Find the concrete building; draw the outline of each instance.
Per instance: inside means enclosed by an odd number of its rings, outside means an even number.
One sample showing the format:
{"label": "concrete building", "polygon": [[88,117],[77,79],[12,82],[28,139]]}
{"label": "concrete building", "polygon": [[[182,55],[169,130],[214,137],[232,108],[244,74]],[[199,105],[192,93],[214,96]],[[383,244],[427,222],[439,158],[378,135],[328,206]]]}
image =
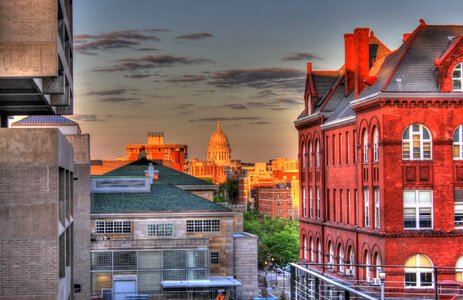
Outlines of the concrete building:
{"label": "concrete building", "polygon": [[70,299],[73,286],[73,253],[75,218],[73,184],[76,172],[80,174],[74,166],[72,146],[57,128],[19,129],[7,129],[9,116],[40,114],[44,115],[63,114],[72,114],[73,102],[72,47],[72,5],[70,0],[11,1],[0,0],[0,103],[0,141],[1,156],[0,161],[0,221],[2,228],[0,239],[0,299]]}
{"label": "concrete building", "polygon": [[164,144],[164,132],[148,132],[148,143],[144,144],[126,145],[126,161],[133,161],[137,160],[140,153],[144,151],[146,154],[146,158],[152,160],[160,160],[164,165],[179,171],[184,172],[185,170],[185,161],[188,157],[188,146],[181,144]]}
{"label": "concrete building", "polygon": [[242,232],[242,215],[230,208],[220,205],[181,189],[175,186],[175,175],[189,176],[190,180],[196,182],[201,180],[179,172],[169,172],[167,167],[158,165],[152,161],[141,159],[135,162],[99,176],[92,176],[91,211],[91,224],[93,235],[91,246],[91,261],[92,295],[101,295],[111,292],[114,297],[130,294],[145,294],[158,299],[185,298],[188,294],[196,299],[214,299],[221,292],[229,291],[235,299],[250,299],[257,296],[257,237],[246,233]]}
{"label": "concrete building", "polygon": [[[462,160],[463,120],[462,105],[463,26],[428,25],[421,19],[421,24],[410,34],[405,34],[402,45],[396,51],[389,51],[368,28],[356,28],[353,33],[345,34],[345,65],[338,71],[312,71],[312,64],[308,64],[304,110],[295,122],[299,137],[299,157],[301,177],[300,235],[301,245],[301,261],[327,264],[317,269],[347,280],[352,280],[369,288],[377,281],[379,268],[374,265],[407,266],[401,269],[386,268],[386,285],[394,290],[433,295],[436,285],[456,281],[457,286],[462,280],[460,269],[463,264],[462,205],[463,175]],[[432,267],[448,267],[453,269],[433,271]],[[348,266],[334,266],[335,262]],[[356,264],[367,265],[360,268]]]}

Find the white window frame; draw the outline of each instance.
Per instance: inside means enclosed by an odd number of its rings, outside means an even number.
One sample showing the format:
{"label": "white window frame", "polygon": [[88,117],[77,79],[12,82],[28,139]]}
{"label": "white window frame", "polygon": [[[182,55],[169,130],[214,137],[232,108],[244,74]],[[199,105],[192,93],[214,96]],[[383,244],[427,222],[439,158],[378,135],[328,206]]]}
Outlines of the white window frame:
{"label": "white window frame", "polygon": [[[432,136],[430,131],[427,127],[422,124],[415,123],[408,126],[404,131],[402,137],[402,160],[432,160]],[[430,138],[425,138],[424,136],[425,132]],[[420,155],[415,158],[415,154]],[[428,150],[424,149],[428,147]],[[417,145],[413,144],[417,143]]]}
{"label": "white window frame", "polygon": [[456,262],[455,269],[456,274],[455,275],[455,280],[461,282],[463,282],[463,256],[460,256],[457,260]]}
{"label": "white window frame", "polygon": [[368,161],[368,133],[366,129],[364,130],[363,139],[363,163],[367,163]]}
{"label": "white window frame", "polygon": [[220,220],[203,220],[199,219],[201,220],[186,220],[186,231],[187,233],[208,232],[220,232]]}
{"label": "white window frame", "polygon": [[364,188],[364,227],[370,227],[370,213],[369,209],[370,207],[369,194],[369,190],[368,188]]}
{"label": "white window frame", "polygon": [[352,246],[349,246],[348,251],[348,252],[350,263],[349,269],[352,270],[352,275],[355,276],[355,255],[354,250]]}
{"label": "white window frame", "polygon": [[339,248],[339,271],[343,273],[344,273],[344,251],[342,247],[342,245],[340,245]]}
{"label": "white window frame", "polygon": [[169,223],[165,224],[147,224],[147,236],[152,237],[169,237],[173,236],[174,228],[173,224]]}
{"label": "white window frame", "polygon": [[374,191],[375,209],[375,229],[380,229],[380,219],[381,221],[380,212],[380,193],[379,188],[375,188]]}
{"label": "white window frame", "polygon": [[321,204],[320,193],[320,189],[321,188],[317,187],[317,192],[316,190],[317,194],[317,219],[320,219],[321,217],[321,210],[320,206]]}
{"label": "white window frame", "polygon": [[374,129],[373,135],[374,149],[373,147],[374,153],[373,161],[377,162],[379,161],[379,139],[378,130],[376,126]]}
{"label": "white window frame", "polygon": [[[452,72],[452,91],[463,91],[463,63],[460,63],[456,65]],[[458,88],[454,88],[454,83],[459,83],[460,87],[458,90]],[[457,75],[458,70],[459,72],[459,76]]]}
{"label": "white window frame", "polygon": [[318,241],[318,263],[321,264],[322,262],[322,251],[321,242],[319,238]]}
{"label": "white window frame", "polygon": [[306,146],[305,142],[302,142],[302,168],[305,169],[306,167]]}
{"label": "white window frame", "polygon": [[[416,274],[416,285],[406,285],[405,276],[404,277],[404,287],[407,288],[424,288],[429,289],[434,287],[434,275],[433,268],[420,268],[406,267],[405,270],[405,274],[413,273]],[[422,287],[421,280],[421,274],[424,273],[430,273],[432,277],[431,278],[431,285],[423,286]],[[421,266],[421,256],[425,256],[431,261],[431,265],[433,265],[433,263],[431,259],[425,255],[421,254],[416,254],[409,257],[409,259],[414,256],[416,255],[416,266]]]}
{"label": "white window frame", "polygon": [[365,279],[368,284],[371,280],[371,273],[370,266],[371,264],[370,259],[370,255],[368,251],[365,251],[365,266],[366,264],[365,271]]}
{"label": "white window frame", "polygon": [[97,220],[95,224],[95,233],[98,234],[118,234],[127,235],[132,234],[132,223],[131,221],[117,220]]}
{"label": "white window frame", "polygon": [[329,244],[329,263],[328,267],[329,269],[333,269],[335,260],[334,249],[333,244],[331,241]]}
{"label": "white window frame", "polygon": [[310,258],[311,262],[314,262],[315,257],[314,256],[314,242],[312,237],[310,237]]}
{"label": "white window frame", "polygon": [[[403,203],[404,211],[403,209],[404,226],[404,230],[433,230],[433,190],[403,190]],[[430,208],[431,226],[429,227],[420,227],[420,209],[427,209]],[[410,227],[405,227],[405,209],[415,209],[415,219],[416,225],[414,228]],[[430,193],[430,203],[422,203],[419,201],[421,193]],[[405,198],[406,194],[410,194],[414,193],[414,199],[415,199],[414,203],[406,203]]]}
{"label": "white window frame", "polygon": [[303,259],[306,260],[307,260],[307,240],[305,234],[303,237]]}
{"label": "white window frame", "polygon": [[318,138],[316,141],[316,167],[319,168],[320,166],[320,143]]}
{"label": "white window frame", "polygon": [[306,189],[307,188],[303,187],[302,192],[303,196],[302,205],[302,217],[307,217],[306,208]]}
{"label": "white window frame", "polygon": [[[453,159],[456,160],[463,160],[463,125],[459,125],[455,130],[453,134]],[[456,155],[456,152],[458,152],[458,155]]]}
{"label": "white window frame", "polygon": [[[455,229],[463,229],[463,201],[459,201],[456,199],[457,197],[456,193],[459,192],[463,192],[462,190],[460,190],[456,189],[455,191],[454,189],[454,221]],[[461,220],[457,221],[457,218]]]}

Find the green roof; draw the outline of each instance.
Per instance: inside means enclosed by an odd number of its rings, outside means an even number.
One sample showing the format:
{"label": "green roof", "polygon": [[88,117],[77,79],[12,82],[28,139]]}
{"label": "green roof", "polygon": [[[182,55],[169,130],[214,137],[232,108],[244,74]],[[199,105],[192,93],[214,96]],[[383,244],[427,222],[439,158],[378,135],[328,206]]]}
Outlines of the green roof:
{"label": "green roof", "polygon": [[176,186],[210,186],[210,188],[216,188],[217,186],[212,183],[195,177],[165,166],[160,165],[152,161],[143,158],[134,162],[111,171],[100,176],[145,176],[144,172],[148,169],[149,163],[152,163],[154,170],[159,170],[159,179],[155,180],[155,183],[164,184],[170,184]]}
{"label": "green roof", "polygon": [[169,212],[192,211],[231,211],[231,209],[198,196],[169,184],[161,184],[157,183],[151,185],[151,193],[91,193],[91,213],[131,212]]}

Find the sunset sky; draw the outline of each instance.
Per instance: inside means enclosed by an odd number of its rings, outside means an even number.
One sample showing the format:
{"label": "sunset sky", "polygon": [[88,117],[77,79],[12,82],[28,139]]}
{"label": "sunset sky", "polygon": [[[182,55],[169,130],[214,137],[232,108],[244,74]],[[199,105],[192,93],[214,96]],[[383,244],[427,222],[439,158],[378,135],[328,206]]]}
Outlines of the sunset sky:
{"label": "sunset sky", "polygon": [[400,45],[403,34],[414,30],[422,17],[429,24],[462,24],[463,1],[390,0],[386,1],[360,0],[339,1],[335,0],[313,1],[234,0],[230,1],[210,0],[95,0],[74,0],[74,116],[69,117],[79,123],[83,131],[91,134],[91,157],[102,159],[125,156],[125,145],[147,143],[147,131],[163,131],[165,143],[188,144],[190,158],[205,159],[210,135],[215,131],[218,118],[231,144],[233,158],[248,162],[265,161],[278,157],[297,158],[297,132],[292,123],[303,109],[303,93],[307,61],[312,61],[315,70],[337,70],[342,66],[344,59],[344,33],[352,32],[357,27],[369,27],[380,40],[392,50]]}

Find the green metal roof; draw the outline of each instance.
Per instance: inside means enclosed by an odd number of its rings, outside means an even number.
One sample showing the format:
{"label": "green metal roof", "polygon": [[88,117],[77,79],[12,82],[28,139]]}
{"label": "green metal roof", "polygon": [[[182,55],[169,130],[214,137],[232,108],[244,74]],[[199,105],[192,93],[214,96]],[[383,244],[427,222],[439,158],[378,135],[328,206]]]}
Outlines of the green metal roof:
{"label": "green metal roof", "polygon": [[154,162],[143,158],[134,162],[111,171],[100,176],[145,176],[144,171],[148,169],[149,163],[153,163],[154,170],[159,170],[159,179],[155,180],[155,183],[164,184],[170,184],[176,186],[210,186],[211,190],[217,187],[216,185],[210,182],[203,180],[168,167],[157,164]]}
{"label": "green metal roof", "polygon": [[231,211],[231,209],[198,196],[169,184],[163,184],[157,183],[151,185],[151,193],[91,193],[91,213],[104,213],[127,212],[169,212],[192,211]]}

